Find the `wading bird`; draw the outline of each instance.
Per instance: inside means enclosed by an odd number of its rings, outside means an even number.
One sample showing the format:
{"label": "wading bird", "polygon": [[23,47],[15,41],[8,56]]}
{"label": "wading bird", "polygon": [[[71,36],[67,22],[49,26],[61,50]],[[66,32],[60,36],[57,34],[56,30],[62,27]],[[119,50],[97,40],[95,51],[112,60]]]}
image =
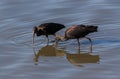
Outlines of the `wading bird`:
{"label": "wading bird", "polygon": [[91,47],[91,52],[92,50],[92,40],[88,37],[85,36],[88,35],[90,33],[97,32],[97,30],[98,26],[88,25],[75,25],[73,26],[72,26],[65,31],[65,36],[57,35],[56,34],[55,42],[55,46],[57,46],[58,42],[58,40],[62,40],[65,41],[71,39],[77,39],[78,45],[78,49],[80,49],[80,44],[79,39],[84,38],[85,38],[89,40],[91,44],[90,49]]}
{"label": "wading bird", "polygon": [[55,23],[44,23],[42,24],[37,27],[35,27],[37,26],[33,27],[33,46],[34,44],[34,39],[35,35],[38,36],[45,35],[47,39],[47,44],[49,44],[49,40],[48,35],[54,35],[55,37],[55,33],[65,27],[63,24]]}

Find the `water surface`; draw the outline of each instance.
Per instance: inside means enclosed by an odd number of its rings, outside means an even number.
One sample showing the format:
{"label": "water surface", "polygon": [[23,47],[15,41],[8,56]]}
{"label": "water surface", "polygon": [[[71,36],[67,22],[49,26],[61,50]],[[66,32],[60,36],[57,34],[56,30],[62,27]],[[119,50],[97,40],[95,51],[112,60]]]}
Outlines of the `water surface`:
{"label": "water surface", "polygon": [[[120,65],[119,59],[120,61],[120,31],[120,5],[120,1],[116,0],[113,1],[107,0],[59,0],[61,1],[55,0],[2,0],[0,2],[0,64],[0,72],[1,70],[0,77],[2,79],[57,79],[93,79],[119,79],[120,71],[119,67]],[[50,42],[50,46],[46,46],[46,38],[43,36],[36,38],[36,49],[37,57],[35,57],[33,52],[32,45],[32,29],[33,27],[45,22],[56,22],[65,24],[66,28],[67,28],[72,25],[79,24],[86,24],[95,25],[99,26],[98,31],[98,32],[88,35],[88,37],[91,37],[93,41],[93,53],[89,53],[89,42],[86,40],[81,39],[81,50],[79,53],[77,49],[77,44],[76,40],[70,40],[66,42],[60,42],[58,48],[54,48],[53,46],[53,42]],[[59,34],[64,35],[65,28],[56,34]],[[54,36],[50,36],[50,40],[54,40]],[[38,65],[34,65],[36,60]]]}

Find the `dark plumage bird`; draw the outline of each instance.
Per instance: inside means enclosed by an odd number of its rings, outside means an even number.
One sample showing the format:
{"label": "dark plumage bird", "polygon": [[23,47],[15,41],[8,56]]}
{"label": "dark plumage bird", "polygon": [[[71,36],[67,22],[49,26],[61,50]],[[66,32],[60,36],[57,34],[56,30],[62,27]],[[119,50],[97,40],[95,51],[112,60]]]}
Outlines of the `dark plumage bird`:
{"label": "dark plumage bird", "polygon": [[38,36],[45,35],[47,39],[47,43],[48,45],[49,41],[48,35],[54,35],[55,37],[55,33],[65,27],[63,24],[55,23],[44,23],[42,24],[37,27],[35,27],[37,26],[33,27],[33,45],[34,43],[34,39],[35,35]]}
{"label": "dark plumage bird", "polygon": [[92,42],[90,38],[85,36],[88,35],[90,33],[97,32],[97,30],[98,26],[88,25],[75,25],[73,26],[72,26],[65,31],[65,36],[56,35],[56,40],[55,44],[57,47],[58,40],[62,40],[65,41],[71,39],[77,39],[78,45],[78,49],[80,49],[80,44],[79,39],[81,38],[85,38],[89,40],[91,44],[91,51],[92,49]]}

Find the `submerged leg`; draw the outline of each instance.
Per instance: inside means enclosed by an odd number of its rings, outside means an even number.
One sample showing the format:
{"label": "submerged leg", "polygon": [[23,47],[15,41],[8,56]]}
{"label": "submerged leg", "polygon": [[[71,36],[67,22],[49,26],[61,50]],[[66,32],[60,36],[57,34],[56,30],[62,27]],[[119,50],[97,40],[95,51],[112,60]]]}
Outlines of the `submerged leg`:
{"label": "submerged leg", "polygon": [[58,45],[58,38],[56,36],[55,39],[54,46],[57,47]]}
{"label": "submerged leg", "polygon": [[78,44],[78,48],[80,51],[80,44],[79,39],[77,39]]}
{"label": "submerged leg", "polygon": [[92,54],[92,42],[91,38],[87,37],[84,37],[90,41],[90,50]]}
{"label": "submerged leg", "polygon": [[47,46],[49,43],[49,39],[48,35],[46,35],[47,41]]}

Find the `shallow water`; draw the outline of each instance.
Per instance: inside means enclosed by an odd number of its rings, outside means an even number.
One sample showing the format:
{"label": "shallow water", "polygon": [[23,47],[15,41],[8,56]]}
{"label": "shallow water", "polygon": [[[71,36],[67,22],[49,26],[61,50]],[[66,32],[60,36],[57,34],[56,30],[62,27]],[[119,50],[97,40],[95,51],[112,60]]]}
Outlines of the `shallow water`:
{"label": "shallow water", "polygon": [[[120,1],[116,0],[80,0],[44,0],[1,0],[0,3],[0,64],[0,72],[1,70],[0,77],[2,79],[57,79],[93,79],[119,79],[120,77],[120,70],[119,68],[120,64],[119,59],[120,61],[120,31],[120,5]],[[95,25],[99,26],[98,32],[88,35],[88,36],[92,38],[93,42],[93,52],[89,54],[89,42],[86,40],[81,39],[81,49],[80,53],[77,49],[77,44],[76,40],[70,40],[66,42],[60,42],[58,48],[54,48],[53,46],[53,42],[50,42],[50,46],[46,46],[46,40],[44,36],[38,37],[40,38],[35,38],[36,40],[36,48],[37,56],[34,56],[33,50],[32,47],[32,27],[40,24],[46,22],[56,22],[65,24],[67,29],[70,25],[81,24],[86,24]],[[64,29],[57,33],[63,35],[65,30],[66,29]],[[54,36],[50,36],[50,40],[54,40]]]}

